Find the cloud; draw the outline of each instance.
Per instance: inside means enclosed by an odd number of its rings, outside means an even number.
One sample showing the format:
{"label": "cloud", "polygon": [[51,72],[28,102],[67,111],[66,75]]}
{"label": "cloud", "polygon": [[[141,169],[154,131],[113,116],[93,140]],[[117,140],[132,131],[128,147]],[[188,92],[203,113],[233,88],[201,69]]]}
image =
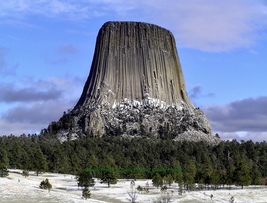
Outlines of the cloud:
{"label": "cloud", "polygon": [[192,99],[198,98],[201,93],[202,89],[201,86],[195,86],[194,88],[189,91],[189,97]]}
{"label": "cloud", "polygon": [[215,131],[228,133],[245,132],[257,132],[259,133],[267,131],[267,97],[266,96],[262,97],[254,98],[249,98],[241,100],[235,101],[227,105],[221,106],[214,106],[208,107],[203,110],[206,114],[211,124],[214,132]]}
{"label": "cloud", "polygon": [[8,52],[8,49],[4,47],[0,46],[0,72],[2,77],[4,76],[15,75],[16,73],[16,71],[19,65],[19,63],[12,64],[12,65],[7,63],[5,58]]}
{"label": "cloud", "polygon": [[20,135],[23,133],[27,134],[30,133],[39,133],[42,129],[47,128],[48,124],[54,121],[58,121],[65,111],[74,105],[75,101],[73,100],[65,100],[63,99],[55,101],[35,102],[34,104],[20,104],[14,107],[9,109],[0,116],[0,126],[1,132],[0,136],[3,135],[10,135],[8,134]]}
{"label": "cloud", "polygon": [[0,123],[1,135],[6,135],[11,133],[15,135],[20,135],[23,133],[27,134],[30,133],[39,133],[42,129],[47,128],[48,124],[54,121],[58,121],[63,114],[63,112],[73,107],[76,101],[77,100],[71,99],[66,99],[62,98],[55,101],[50,100],[48,101],[41,101],[28,104],[26,103],[22,103],[5,111],[0,117]]}
{"label": "cloud", "polygon": [[193,0],[182,0],[177,2],[172,1],[172,6],[168,7],[162,15],[164,20],[169,19],[174,19],[167,21],[169,25],[175,33],[177,42],[180,46],[208,51],[226,51],[238,48],[249,47],[254,44],[257,36],[257,32],[267,25],[266,22],[266,14],[262,13],[262,8],[266,6],[256,1],[237,0],[235,1],[227,1],[201,0],[197,2]]}
{"label": "cloud", "polygon": [[29,102],[50,101],[56,101],[63,98],[65,96],[64,93],[67,94],[70,92],[68,90],[73,91],[73,84],[75,83],[75,79],[59,78],[53,77],[55,78],[40,79],[36,80],[30,77],[28,77],[21,80],[18,80],[14,83],[0,83],[0,88],[1,92],[0,97],[0,103],[14,103],[18,102],[28,104]]}
{"label": "cloud", "polygon": [[77,52],[77,49],[74,45],[70,44],[65,44],[67,45],[60,46],[58,49],[59,52],[63,54],[73,54]]}
{"label": "cloud", "polygon": [[56,48],[56,53],[51,56],[48,56],[44,57],[44,61],[49,64],[55,65],[59,65],[66,64],[69,62],[69,56],[72,55],[76,54],[78,52],[78,48],[74,45],[70,44],[64,44],[66,45],[62,45]]}
{"label": "cloud", "polygon": [[30,77],[25,78],[21,80],[16,81],[16,83],[7,83],[9,84],[0,83],[0,88],[1,92],[0,97],[0,103],[18,103],[16,102],[28,104],[29,102],[33,103],[36,102],[57,101],[63,99],[71,100],[79,98],[72,98],[77,96],[76,92],[80,92],[79,88],[82,88],[82,84],[84,81],[78,77],[74,77],[74,78],[66,76],[65,78],[61,78],[55,77],[44,79],[40,79],[36,80]]}
{"label": "cloud", "polygon": [[112,16],[112,18],[125,20],[133,19],[141,21],[150,21],[168,28],[174,32],[179,47],[184,47],[213,52],[228,51],[234,49],[248,47],[252,47],[260,36],[259,32],[263,31],[267,27],[266,14],[267,7],[264,1],[242,0],[220,0],[216,1],[212,0],[200,0],[196,2],[195,0],[169,0],[167,3],[163,0],[152,1],[152,0],[143,1],[139,0],[128,1],[120,0],[101,0],[97,1],[91,0],[82,0],[78,1],[74,0],[65,1],[61,0],[44,0],[40,1],[28,0],[20,0],[19,2],[11,0],[0,1],[0,11],[2,18],[17,18],[22,19],[21,16],[28,17],[32,15],[39,15],[56,19],[89,21],[87,19],[95,19],[101,16]]}
{"label": "cloud", "polygon": [[11,123],[15,123],[42,124],[46,124],[46,125],[52,121],[57,120],[59,119],[62,114],[63,116],[63,112],[66,111],[70,104],[66,103],[62,100],[59,102],[51,102],[53,101],[34,103],[36,104],[30,105],[20,105],[9,110],[5,112],[2,118]]}
{"label": "cloud", "polygon": [[47,127],[50,122],[54,121],[58,121],[63,114],[63,112],[74,107],[81,93],[81,85],[84,81],[80,78],[61,78],[53,77],[55,78],[42,79],[36,80],[32,78],[26,78],[25,80],[17,81],[17,85],[9,84],[0,84],[1,93],[0,96],[0,123],[1,135],[8,134],[20,135],[23,133],[38,133],[42,129]]}
{"label": "cloud", "polygon": [[219,135],[221,139],[226,140],[234,140],[234,139],[238,141],[245,140],[245,141],[252,140],[255,142],[259,142],[266,141],[267,139],[267,131],[263,132],[229,132],[217,132]]}
{"label": "cloud", "polygon": [[48,89],[44,91],[41,90],[41,91],[37,88],[32,87],[28,88],[17,89],[12,85],[8,84],[10,85],[6,85],[0,86],[1,91],[0,98],[0,102],[7,102],[5,103],[12,102],[31,102],[51,100],[55,100],[61,97],[62,94],[60,90],[54,89]]}
{"label": "cloud", "polygon": [[13,17],[22,18],[21,16],[39,15],[54,18],[60,17],[71,20],[84,19],[88,19],[93,17],[102,15],[102,11],[101,7],[95,7],[100,5],[98,2],[91,0],[82,0],[78,1],[72,0],[67,1],[59,0],[43,0],[39,1],[31,0],[22,0],[18,1],[10,0],[0,1],[0,12],[2,17]]}
{"label": "cloud", "polygon": [[39,130],[44,128],[44,125],[42,124],[23,123],[19,122],[11,122],[5,119],[0,118],[0,125],[1,133],[0,135],[11,135],[9,134],[20,136],[18,135],[22,135],[23,133],[27,134],[31,134],[38,133],[41,131]]}
{"label": "cloud", "polygon": [[194,87],[189,91],[189,97],[193,100],[198,99],[200,97],[213,97],[216,95],[213,93],[203,94],[202,91],[202,87],[199,85],[198,85]]}

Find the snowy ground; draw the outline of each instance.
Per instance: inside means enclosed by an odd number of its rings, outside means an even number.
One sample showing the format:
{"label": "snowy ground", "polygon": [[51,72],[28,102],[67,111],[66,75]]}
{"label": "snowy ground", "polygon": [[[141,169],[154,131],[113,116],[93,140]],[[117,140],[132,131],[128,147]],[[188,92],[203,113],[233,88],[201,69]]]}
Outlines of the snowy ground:
{"label": "snowy ground", "polygon": [[[91,193],[92,195],[90,199],[86,200],[81,198],[82,190],[77,188],[77,183],[75,176],[69,175],[48,173],[42,174],[37,177],[32,171],[29,177],[25,178],[20,174],[15,172],[22,172],[19,170],[10,170],[9,176],[5,178],[0,178],[0,202],[3,203],[47,203],[83,203],[87,202],[94,203],[118,203],[129,202],[127,191],[130,191],[130,180],[119,180],[117,184],[113,185],[109,188],[104,184],[97,183],[94,188],[90,188]],[[261,187],[246,187],[243,189],[222,190],[196,191],[183,193],[182,195],[178,195],[177,184],[173,184],[171,188],[167,191],[172,194],[173,203],[181,202],[186,203],[210,202],[219,203],[228,203],[230,199],[233,195],[235,203],[260,203],[267,202],[267,188]],[[135,183],[136,188],[138,185],[145,187],[147,182],[149,183],[150,189],[148,194],[138,194],[137,202],[142,203],[153,203],[161,194],[159,189],[153,188],[151,180],[137,180]],[[46,190],[39,189],[40,182],[46,178],[48,178],[53,187],[50,193]],[[214,195],[212,199],[210,198],[211,194]]]}

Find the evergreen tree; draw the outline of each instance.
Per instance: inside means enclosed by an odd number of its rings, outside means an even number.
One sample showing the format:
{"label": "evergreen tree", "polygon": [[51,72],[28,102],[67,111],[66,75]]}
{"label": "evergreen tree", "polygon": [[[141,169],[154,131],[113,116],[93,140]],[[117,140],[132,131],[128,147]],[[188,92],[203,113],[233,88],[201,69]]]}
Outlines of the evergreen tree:
{"label": "evergreen tree", "polygon": [[168,184],[170,187],[173,182],[173,178],[171,174],[169,174],[163,178],[165,184]]}
{"label": "evergreen tree", "polygon": [[41,150],[38,146],[34,148],[33,156],[32,158],[34,170],[36,171],[37,176],[38,176],[40,172],[45,172],[47,170],[47,166],[46,159]]}
{"label": "evergreen tree", "polygon": [[243,186],[246,186],[250,184],[251,180],[251,171],[249,167],[248,162],[244,155],[243,155],[236,168],[234,173],[235,175],[236,180],[236,184],[241,186],[243,190]]}
{"label": "evergreen tree", "polygon": [[97,157],[93,154],[92,153],[89,157],[88,164],[87,162],[86,169],[93,169],[94,171],[92,172],[92,176],[95,177],[97,176],[97,170],[99,165]]}
{"label": "evergreen tree", "polygon": [[31,165],[31,161],[28,154],[24,148],[23,147],[21,161],[22,169],[27,170],[28,170],[32,167]]}
{"label": "evergreen tree", "polygon": [[220,184],[224,185],[223,186],[223,189],[226,183],[227,185],[227,173],[226,169],[219,169],[221,170],[217,172],[219,172],[219,176]]}
{"label": "evergreen tree", "polygon": [[95,181],[94,180],[91,172],[86,169],[87,170],[85,170],[77,175],[78,186],[81,187],[91,187],[95,185]]}
{"label": "evergreen tree", "polygon": [[88,187],[85,187],[82,192],[82,197],[87,200],[87,199],[91,197],[91,195],[90,191]]}
{"label": "evergreen tree", "polygon": [[205,155],[203,163],[201,169],[202,167],[202,174],[203,172],[202,176],[204,180],[204,183],[209,185],[211,182],[212,175],[213,171],[212,165],[210,159],[207,155]]}
{"label": "evergreen tree", "polygon": [[[54,147],[53,153],[51,154],[50,159],[50,170],[51,170],[58,173],[68,173],[75,174],[77,168],[76,165],[78,162],[79,164],[78,160],[75,160],[77,163],[72,166],[73,161],[72,157],[73,159],[72,155],[68,157],[68,152],[63,150],[61,146],[61,145],[56,144]],[[72,152],[71,154],[73,154]],[[74,154],[73,156],[75,156]],[[70,165],[69,163],[70,161]]]}
{"label": "evergreen tree", "polygon": [[8,170],[5,166],[1,166],[0,164],[0,177],[5,177],[9,175]]}
{"label": "evergreen tree", "polygon": [[157,187],[158,188],[162,186],[163,184],[163,180],[159,173],[156,173],[153,178],[152,180],[153,186]]}
{"label": "evergreen tree", "polygon": [[210,183],[215,185],[216,190],[217,188],[217,186],[221,184],[220,175],[219,171],[217,170],[213,170],[212,172],[210,181],[212,181]]}
{"label": "evergreen tree", "polygon": [[173,172],[171,173],[175,182],[179,184],[177,185],[180,185],[181,187],[183,180],[183,172],[179,161],[174,161],[172,164],[172,166]]}
{"label": "evergreen tree", "polygon": [[80,160],[76,153],[74,151],[70,156],[70,164],[71,170],[70,170],[72,174],[76,174],[79,173],[80,169],[81,169],[80,166],[81,168]]}
{"label": "evergreen tree", "polygon": [[135,162],[134,162],[130,164],[128,168],[129,170],[130,168],[130,170],[127,175],[128,175],[135,180],[144,177],[141,175],[145,173],[143,171],[142,173],[142,168]]}
{"label": "evergreen tree", "polygon": [[261,174],[260,174],[258,165],[254,162],[252,164],[252,168],[251,172],[250,176],[251,174],[251,184],[253,185],[257,185],[261,184],[261,178],[262,180]]}
{"label": "evergreen tree", "polygon": [[109,156],[107,156],[102,162],[100,166],[100,172],[99,170],[100,175],[101,183],[107,183],[108,185],[109,188],[110,186],[110,184],[115,184],[117,183],[117,179],[119,176],[118,168],[117,167],[113,158]]}
{"label": "evergreen tree", "polygon": [[9,167],[9,160],[7,155],[6,150],[5,150],[2,148],[0,148],[0,177],[4,177],[8,176],[8,172],[7,168]]}
{"label": "evergreen tree", "polygon": [[185,166],[183,172],[184,183],[187,187],[187,191],[190,188],[192,188],[195,180],[194,180],[196,173],[197,170],[196,167],[195,161],[192,159],[188,161]]}

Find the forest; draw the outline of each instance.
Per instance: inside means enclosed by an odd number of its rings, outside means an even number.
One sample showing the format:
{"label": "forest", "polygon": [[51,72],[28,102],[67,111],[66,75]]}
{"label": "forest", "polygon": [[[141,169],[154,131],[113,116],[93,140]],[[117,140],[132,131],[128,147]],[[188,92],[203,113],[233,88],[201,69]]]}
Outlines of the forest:
{"label": "forest", "polygon": [[92,176],[97,178],[102,177],[104,173],[114,176],[115,178],[132,179],[152,179],[160,185],[161,187],[163,183],[182,183],[188,189],[193,189],[196,183],[200,184],[204,187],[223,188],[229,185],[237,185],[242,187],[248,185],[267,185],[267,142],[239,141],[222,141],[220,144],[212,146],[204,142],[191,142],[187,141],[179,142],[168,139],[156,139],[144,137],[129,138],[118,136],[87,137],[61,142],[56,136],[48,134],[34,135],[24,135],[19,136],[10,135],[8,136],[0,136],[0,176],[3,176],[7,168],[13,168],[36,171],[37,175],[43,172],[49,172],[73,174],[77,175],[88,171]]}

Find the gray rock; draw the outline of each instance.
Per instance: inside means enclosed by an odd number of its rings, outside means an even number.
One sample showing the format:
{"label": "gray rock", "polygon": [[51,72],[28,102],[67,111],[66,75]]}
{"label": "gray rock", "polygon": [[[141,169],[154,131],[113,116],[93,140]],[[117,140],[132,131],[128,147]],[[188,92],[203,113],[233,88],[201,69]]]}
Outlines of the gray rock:
{"label": "gray rock", "polygon": [[61,118],[60,123],[67,121],[68,125],[63,125],[58,132],[63,136],[83,135],[100,136],[104,134],[114,135],[135,136],[169,136],[174,139],[179,140],[187,139],[196,141],[199,140],[213,140],[211,133],[211,128],[205,115],[200,109],[196,109],[190,101],[186,91],[184,79],[175,43],[175,39],[170,31],[155,25],[145,23],[133,22],[107,22],[102,27],[99,32],[97,37],[95,51],[90,73],[85,85],[81,96],[77,104],[71,112]]}

